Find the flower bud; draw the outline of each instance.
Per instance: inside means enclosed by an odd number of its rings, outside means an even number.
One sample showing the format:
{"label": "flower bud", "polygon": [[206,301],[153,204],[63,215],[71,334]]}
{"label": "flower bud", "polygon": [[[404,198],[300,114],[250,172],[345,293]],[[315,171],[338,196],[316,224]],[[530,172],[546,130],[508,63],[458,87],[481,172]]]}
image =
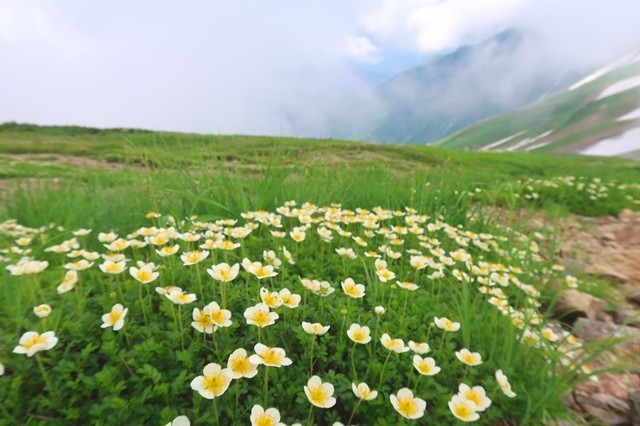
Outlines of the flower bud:
{"label": "flower bud", "polygon": [[378,315],[383,315],[386,311],[384,307],[382,306],[376,306],[374,309],[375,313]]}
{"label": "flower bud", "polygon": [[33,310],[34,314],[40,318],[44,318],[48,316],[49,316],[52,311],[52,309],[50,305],[45,304],[41,304],[41,305],[34,307]]}

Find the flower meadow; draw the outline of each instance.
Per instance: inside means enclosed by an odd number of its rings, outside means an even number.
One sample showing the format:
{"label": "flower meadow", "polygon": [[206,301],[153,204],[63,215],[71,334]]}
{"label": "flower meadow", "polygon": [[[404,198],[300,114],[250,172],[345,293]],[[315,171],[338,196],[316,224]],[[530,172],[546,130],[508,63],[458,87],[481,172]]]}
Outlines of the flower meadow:
{"label": "flower meadow", "polygon": [[180,219],[150,211],[135,230],[65,229],[54,224],[32,229],[10,219],[0,224],[3,269],[0,347],[0,417],[5,424],[200,424],[305,425],[324,424],[396,425],[402,422],[435,425],[475,422],[479,424],[536,424],[565,412],[558,398],[575,381],[589,373],[584,348],[571,334],[549,321],[543,312],[558,291],[558,286],[578,286],[577,279],[564,275],[563,268],[545,259],[536,241],[511,229],[489,230],[481,222],[447,223],[443,216],[432,217],[413,209],[355,208],[290,201],[272,211],[247,211],[236,218],[204,220],[196,216]]}

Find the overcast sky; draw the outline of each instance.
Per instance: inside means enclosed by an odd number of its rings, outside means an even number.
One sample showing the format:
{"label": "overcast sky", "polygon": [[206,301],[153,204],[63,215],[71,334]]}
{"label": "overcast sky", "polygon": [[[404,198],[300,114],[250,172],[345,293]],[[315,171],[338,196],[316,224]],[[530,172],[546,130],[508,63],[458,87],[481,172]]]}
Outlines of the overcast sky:
{"label": "overcast sky", "polygon": [[0,120],[49,124],[72,124],[103,127],[134,127],[207,133],[292,134],[291,117],[321,124],[328,109],[341,99],[364,95],[371,79],[363,78],[364,73],[384,77],[465,44],[477,42],[509,27],[523,27],[538,32],[551,56],[574,66],[595,64],[640,46],[640,0],[366,0],[179,1],[0,0]]}

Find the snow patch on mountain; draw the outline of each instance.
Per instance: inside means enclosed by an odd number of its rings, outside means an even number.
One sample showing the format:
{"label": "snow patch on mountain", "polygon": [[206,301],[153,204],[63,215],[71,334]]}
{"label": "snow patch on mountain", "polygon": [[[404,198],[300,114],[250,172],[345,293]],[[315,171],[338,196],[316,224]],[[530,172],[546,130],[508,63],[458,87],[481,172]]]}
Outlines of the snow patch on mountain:
{"label": "snow patch on mountain", "polygon": [[522,131],[497,141],[489,144],[485,146],[480,149],[482,151],[490,150],[496,147],[506,143],[515,138],[525,133],[525,131]]}
{"label": "snow patch on mountain", "polygon": [[617,118],[616,122],[617,121],[634,120],[640,118],[640,108],[638,108],[618,118]]}
{"label": "snow patch on mountain", "polygon": [[627,131],[620,135],[612,138],[602,140],[580,152],[585,155],[604,156],[612,156],[619,155],[635,151],[640,149],[640,126]]}
{"label": "snow patch on mountain", "polygon": [[634,88],[640,86],[640,76],[637,76],[622,80],[615,83],[608,87],[600,93],[596,99],[602,99],[606,97],[614,95]]}
{"label": "snow patch on mountain", "polygon": [[635,62],[640,61],[640,52],[633,52],[597,70],[591,74],[570,86],[568,90],[574,90],[605,75],[610,72],[616,69]]}

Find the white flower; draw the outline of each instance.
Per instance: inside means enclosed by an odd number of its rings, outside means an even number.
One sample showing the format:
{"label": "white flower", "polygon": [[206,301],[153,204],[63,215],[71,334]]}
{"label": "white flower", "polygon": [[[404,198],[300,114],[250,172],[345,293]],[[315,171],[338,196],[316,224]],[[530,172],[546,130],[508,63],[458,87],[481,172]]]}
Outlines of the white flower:
{"label": "white flower", "polygon": [[441,368],[436,366],[434,359],[430,357],[422,358],[418,355],[414,355],[413,360],[413,364],[416,369],[421,375],[425,375],[432,376],[440,372]]}
{"label": "white flower", "polygon": [[234,351],[228,358],[227,367],[230,372],[232,379],[247,378],[251,378],[256,376],[258,372],[258,365],[251,362],[245,349],[239,348]]}
{"label": "white flower", "polygon": [[255,345],[254,350],[256,354],[250,356],[249,361],[254,364],[258,365],[262,365],[275,367],[288,366],[292,364],[291,359],[287,358],[285,350],[277,347],[268,347],[263,344],[259,343]]}
{"label": "white flower", "polygon": [[459,330],[460,328],[460,323],[451,321],[447,318],[442,318],[434,317],[434,322],[438,328],[448,332],[454,332]]}
{"label": "white flower", "polygon": [[449,407],[454,416],[460,420],[466,422],[472,422],[478,420],[479,416],[476,412],[474,404],[470,401],[457,394],[452,397],[448,404]]}
{"label": "white flower", "polygon": [[455,352],[456,357],[463,363],[470,366],[476,366],[482,363],[481,355],[477,352],[471,352],[465,348]]}
{"label": "white flower", "polygon": [[149,283],[157,279],[159,275],[159,272],[155,272],[152,266],[148,265],[149,266],[144,266],[139,268],[135,267],[131,267],[129,270],[131,276],[138,281],[144,284]]}
{"label": "white flower", "polygon": [[190,422],[187,416],[182,415],[177,417],[171,422],[164,426],[190,426]]}
{"label": "white flower", "polygon": [[426,343],[417,343],[411,340],[408,343],[408,344],[410,348],[414,353],[422,355],[428,353],[430,350],[430,346]]}
{"label": "white flower", "polygon": [[475,406],[475,411],[481,412],[486,410],[490,406],[492,401],[487,397],[484,389],[480,386],[475,386],[472,388],[467,385],[463,383],[459,385],[459,390],[458,395],[472,402]]}
{"label": "white flower", "polygon": [[122,304],[117,304],[112,307],[111,312],[104,314],[102,317],[103,324],[100,326],[103,328],[113,327],[113,330],[116,331],[120,330],[124,325],[124,319],[128,311],[128,308],[124,308]]}
{"label": "white flower", "polygon": [[270,312],[269,308],[266,304],[262,303],[258,303],[253,307],[247,308],[244,313],[247,323],[251,325],[255,325],[261,328],[274,324],[279,315],[274,312]]}
{"label": "white flower", "polygon": [[33,310],[34,314],[40,318],[44,318],[50,315],[52,311],[52,309],[50,305],[46,304],[41,304],[41,305],[34,307]]}
{"label": "white flower", "polygon": [[333,396],[334,390],[334,386],[330,383],[323,383],[319,376],[314,376],[309,379],[307,384],[304,388],[305,393],[312,405],[322,408],[331,408],[336,404],[336,400]]}
{"label": "white flower", "polygon": [[57,291],[60,295],[73,289],[78,280],[78,272],[71,270],[67,271],[61,284],[57,287]]}
{"label": "white flower", "polygon": [[506,375],[505,376],[501,369],[500,369],[496,371],[495,376],[498,383],[502,391],[507,397],[512,398],[516,397],[517,395],[512,391],[511,386]]}
{"label": "white flower", "polygon": [[372,339],[370,335],[370,328],[366,326],[361,326],[355,323],[353,325],[352,323],[347,333],[348,336],[353,342],[361,344],[365,344],[369,343]]}
{"label": "white flower", "polygon": [[262,406],[255,404],[251,411],[250,421],[252,426],[286,426],[285,424],[280,422],[281,418],[280,414],[278,410],[274,408],[269,408],[265,410]]}
{"label": "white flower", "polygon": [[53,331],[46,332],[42,334],[31,331],[23,334],[19,341],[19,345],[13,349],[13,353],[20,354],[25,354],[29,357],[31,357],[40,351],[52,349],[57,344],[58,340]]}
{"label": "white flower", "polygon": [[188,304],[193,302],[197,300],[197,296],[193,293],[189,294],[185,293],[181,289],[177,288],[176,289],[172,289],[169,293],[165,295],[169,300],[175,304],[180,305]]}
{"label": "white flower", "polygon": [[318,323],[312,323],[302,321],[302,327],[304,331],[308,334],[320,336],[324,335],[328,330],[329,330],[330,326],[323,326],[322,324]]}
{"label": "white flower", "polygon": [[211,268],[206,270],[209,275],[215,280],[223,282],[229,282],[235,279],[239,273],[239,269],[240,265],[237,263],[231,266],[226,263],[221,263],[211,267]]}
{"label": "white flower", "polygon": [[378,391],[371,390],[367,384],[363,382],[357,385],[354,383],[352,383],[352,390],[355,396],[359,399],[369,401],[374,399],[378,396]]}
{"label": "white flower", "polygon": [[208,363],[203,370],[203,376],[198,376],[191,381],[191,388],[199,393],[203,397],[207,399],[213,399],[222,395],[228,388],[232,380],[232,379],[229,369],[222,369],[221,366],[215,363]]}
{"label": "white flower", "polygon": [[410,350],[410,348],[404,345],[403,339],[393,339],[385,332],[380,339],[383,346],[389,350],[398,353],[402,353],[406,352]]}
{"label": "white flower", "polygon": [[403,388],[398,391],[396,395],[390,395],[390,401],[395,410],[404,417],[410,419],[417,419],[423,417],[426,409],[426,402],[419,398],[414,397],[413,392],[407,388]]}

